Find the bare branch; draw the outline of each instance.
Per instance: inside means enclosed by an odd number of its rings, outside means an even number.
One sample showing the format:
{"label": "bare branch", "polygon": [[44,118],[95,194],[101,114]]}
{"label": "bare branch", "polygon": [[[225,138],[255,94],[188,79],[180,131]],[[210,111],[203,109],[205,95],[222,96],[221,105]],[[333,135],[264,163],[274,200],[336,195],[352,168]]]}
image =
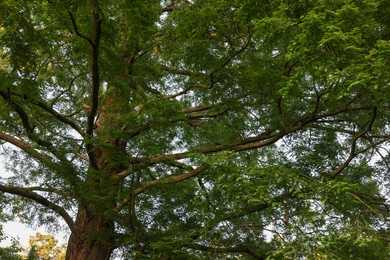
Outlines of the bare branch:
{"label": "bare branch", "polygon": [[89,162],[89,160],[88,156],[86,156],[83,154],[79,152],[75,151],[73,153],[78,157],[88,162]]}
{"label": "bare branch", "polygon": [[189,87],[188,87],[184,89],[183,90],[171,95],[164,96],[163,99],[170,99],[175,98],[184,94],[185,94],[192,89],[192,86],[191,86]]}
{"label": "bare branch", "polygon": [[352,192],[348,192],[349,196],[350,195],[360,202],[373,212],[380,217],[386,221],[389,220],[389,219],[382,214],[377,210],[372,207],[367,203],[359,196],[356,194]]}

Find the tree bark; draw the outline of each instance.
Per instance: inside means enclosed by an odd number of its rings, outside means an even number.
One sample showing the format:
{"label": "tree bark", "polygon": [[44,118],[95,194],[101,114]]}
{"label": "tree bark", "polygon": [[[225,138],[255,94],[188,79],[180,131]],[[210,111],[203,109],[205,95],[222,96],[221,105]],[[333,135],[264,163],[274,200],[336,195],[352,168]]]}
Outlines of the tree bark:
{"label": "tree bark", "polygon": [[[99,115],[94,127],[96,133],[94,149],[89,155],[94,157],[95,164],[91,165],[83,187],[79,192],[84,192],[84,189],[88,189],[88,192],[93,194],[80,204],[73,231],[69,239],[66,255],[66,260],[109,260],[111,255],[115,247],[115,240],[114,219],[106,214],[116,206],[117,191],[121,181],[113,178],[118,173],[126,169],[124,162],[127,157],[126,148],[126,141],[112,134],[113,130],[123,129],[120,120],[120,116],[126,108],[130,94],[109,84],[108,89],[113,90],[105,99],[99,110]],[[93,196],[99,197],[98,201],[94,200]]]}
{"label": "tree bark", "polygon": [[97,214],[90,214],[87,210],[83,209],[78,212],[75,224],[75,230],[70,236],[66,253],[66,260],[109,260],[114,248],[114,240],[111,235],[113,231],[113,224],[106,220],[101,216]]}

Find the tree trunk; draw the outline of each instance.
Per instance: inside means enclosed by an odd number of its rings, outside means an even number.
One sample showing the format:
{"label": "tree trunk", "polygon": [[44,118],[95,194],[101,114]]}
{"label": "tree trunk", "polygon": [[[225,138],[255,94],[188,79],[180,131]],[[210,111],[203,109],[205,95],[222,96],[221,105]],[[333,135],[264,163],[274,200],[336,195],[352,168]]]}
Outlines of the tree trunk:
{"label": "tree trunk", "polygon": [[[107,89],[111,89],[109,93],[98,111],[99,115],[95,123],[96,139],[99,143],[103,143],[107,146],[100,146],[95,144],[94,150],[92,154],[96,162],[96,169],[92,170],[99,173],[99,177],[91,172],[89,172],[85,183],[87,188],[95,195],[107,201],[94,201],[84,202],[84,205],[90,203],[92,209],[99,208],[103,212],[107,212],[113,208],[116,204],[117,191],[119,184],[117,180],[111,177],[127,168],[124,163],[128,157],[126,150],[126,141],[112,134],[113,130],[123,129],[122,123],[120,119],[121,114],[127,112],[130,94],[129,89],[118,88],[109,83]],[[66,260],[109,260],[115,245],[114,230],[114,220],[110,220],[101,213],[97,213],[93,210],[80,208],[75,223],[75,228],[69,239],[66,255]],[[104,204],[95,205],[100,202]],[[104,202],[107,203],[105,208]]]}
{"label": "tree trunk", "polygon": [[111,254],[114,248],[112,235],[113,228],[113,224],[105,221],[103,217],[96,214],[89,213],[85,210],[80,210],[77,216],[75,224],[75,230],[70,236],[66,253],[66,260],[106,260],[110,259]]}

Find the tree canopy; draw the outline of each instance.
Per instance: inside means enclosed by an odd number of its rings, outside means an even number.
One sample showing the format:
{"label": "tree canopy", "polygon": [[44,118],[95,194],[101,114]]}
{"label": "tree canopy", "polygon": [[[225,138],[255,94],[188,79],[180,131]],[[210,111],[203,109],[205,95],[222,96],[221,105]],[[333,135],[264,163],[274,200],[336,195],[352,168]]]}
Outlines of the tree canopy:
{"label": "tree canopy", "polygon": [[255,0],[148,0],[66,1],[1,0],[0,7],[0,129],[1,151],[11,175],[0,179],[0,216],[15,217],[28,223],[39,225],[53,225],[61,218],[71,234],[67,247],[66,259],[108,259],[116,254],[124,259],[297,259],[388,259],[390,255],[389,204],[389,163],[388,142],[390,138],[389,110],[390,90],[390,7],[386,0]]}

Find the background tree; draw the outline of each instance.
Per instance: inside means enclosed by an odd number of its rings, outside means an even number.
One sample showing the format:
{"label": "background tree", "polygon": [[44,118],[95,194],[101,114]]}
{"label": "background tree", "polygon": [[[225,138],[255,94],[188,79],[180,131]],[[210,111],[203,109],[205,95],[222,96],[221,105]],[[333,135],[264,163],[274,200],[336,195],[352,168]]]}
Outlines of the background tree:
{"label": "background tree", "polygon": [[[335,250],[341,244],[348,244],[360,250],[350,252],[349,257],[357,258],[363,250],[367,257],[385,258],[389,257],[388,153],[385,145],[390,138],[388,119],[390,31],[389,8],[385,0],[299,1],[209,1],[205,0],[183,1],[17,1],[3,0],[1,4],[0,117],[0,138],[12,177],[0,179],[1,200],[10,202],[2,210],[29,223],[52,225],[58,217],[64,220],[71,234],[68,242],[66,259],[109,259],[113,252],[127,259],[150,259],[233,258],[236,254],[249,259],[344,256],[346,252]],[[273,234],[273,240],[268,242],[265,230]]]}
{"label": "background tree", "polygon": [[[18,260],[22,259],[21,258],[18,253],[19,253],[23,250],[16,239],[11,239],[11,244],[8,246],[3,247],[5,246],[0,247],[0,259]],[[4,232],[2,225],[0,225],[0,241],[1,243],[8,238]],[[9,221],[9,219],[6,215],[1,212],[0,213],[0,223],[3,223]],[[4,208],[6,204],[4,202],[6,201],[2,200],[0,203],[0,208]]]}
{"label": "background tree", "polygon": [[[0,247],[0,259],[15,260],[20,260],[22,259],[19,254],[22,250],[22,249],[18,243],[17,240],[12,240],[11,243],[11,245],[6,247]],[[0,242],[2,241],[6,238],[2,232],[2,230],[0,230]]]}
{"label": "background tree", "polygon": [[29,242],[29,246],[27,249],[27,259],[31,259],[56,260],[61,260],[65,259],[65,252],[66,250],[65,245],[58,245],[58,240],[51,235],[47,235],[37,232],[35,236],[30,236]]}

